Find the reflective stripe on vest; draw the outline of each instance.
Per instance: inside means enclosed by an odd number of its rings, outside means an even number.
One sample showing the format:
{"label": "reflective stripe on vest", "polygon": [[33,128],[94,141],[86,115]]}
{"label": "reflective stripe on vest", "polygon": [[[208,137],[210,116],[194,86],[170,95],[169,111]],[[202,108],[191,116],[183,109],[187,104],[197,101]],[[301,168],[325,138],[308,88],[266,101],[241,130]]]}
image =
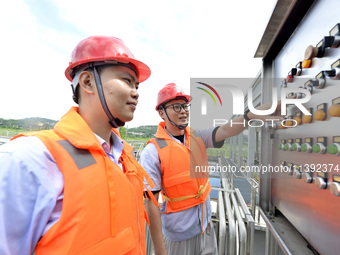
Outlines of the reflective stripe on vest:
{"label": "reflective stripe on vest", "polygon": [[95,159],[94,159],[89,150],[85,149],[81,149],[77,148],[70,143],[69,141],[65,140],[60,140],[62,141],[58,141],[58,142],[70,155],[74,161],[78,168],[80,170],[87,167],[92,165],[96,163]]}

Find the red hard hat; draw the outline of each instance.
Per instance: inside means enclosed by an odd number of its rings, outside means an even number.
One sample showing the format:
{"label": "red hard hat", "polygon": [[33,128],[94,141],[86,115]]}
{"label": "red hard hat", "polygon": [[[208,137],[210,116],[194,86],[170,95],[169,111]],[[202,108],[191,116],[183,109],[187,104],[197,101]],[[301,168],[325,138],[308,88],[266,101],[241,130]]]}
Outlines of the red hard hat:
{"label": "red hard hat", "polygon": [[74,50],[73,50],[69,64],[69,65],[65,71],[65,75],[68,80],[72,81],[74,75],[74,71],[75,67],[88,63],[93,62],[104,62],[108,64],[113,63],[117,63],[132,64],[136,69],[139,82],[143,82],[150,76],[151,72],[149,67],[145,64],[140,61],[136,60],[132,53],[130,51],[125,45],[121,39],[111,36],[92,36],[80,41]]}
{"label": "red hard hat", "polygon": [[184,99],[188,102],[190,102],[192,98],[190,95],[185,94],[185,92],[180,87],[173,83],[171,83],[166,85],[159,91],[157,100],[157,104],[155,109],[158,110],[159,106],[171,100],[175,99],[179,99],[183,98]]}

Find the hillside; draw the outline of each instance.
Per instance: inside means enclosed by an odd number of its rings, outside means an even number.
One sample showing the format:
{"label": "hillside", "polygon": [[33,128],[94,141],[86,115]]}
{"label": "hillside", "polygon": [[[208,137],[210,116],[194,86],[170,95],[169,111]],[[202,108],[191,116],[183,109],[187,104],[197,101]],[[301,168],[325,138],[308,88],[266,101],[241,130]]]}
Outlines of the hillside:
{"label": "hillside", "polygon": [[[133,128],[129,128],[127,129],[124,127],[120,127],[119,130],[122,137],[123,138],[127,140],[148,140],[152,138],[154,138],[154,136],[156,133],[157,129],[157,125],[149,125],[145,126],[142,126]],[[127,132],[127,137],[126,135]]]}
{"label": "hillside", "polygon": [[57,121],[49,119],[36,117],[36,118],[30,117],[32,118],[16,119],[6,119],[0,118],[0,127],[1,129],[22,130],[38,130],[51,129],[57,122]]}
{"label": "hillside", "polygon": [[[11,136],[21,132],[30,131],[43,130],[48,129],[52,129],[57,122],[57,121],[49,119],[44,118],[40,118],[35,118],[13,119],[6,119],[0,118],[0,134],[6,136],[6,134]],[[127,140],[148,140],[154,137],[157,130],[157,126],[148,125],[150,126],[143,126],[132,128],[127,129],[124,127],[119,128],[122,137]],[[127,138],[126,135],[126,130],[127,132]]]}

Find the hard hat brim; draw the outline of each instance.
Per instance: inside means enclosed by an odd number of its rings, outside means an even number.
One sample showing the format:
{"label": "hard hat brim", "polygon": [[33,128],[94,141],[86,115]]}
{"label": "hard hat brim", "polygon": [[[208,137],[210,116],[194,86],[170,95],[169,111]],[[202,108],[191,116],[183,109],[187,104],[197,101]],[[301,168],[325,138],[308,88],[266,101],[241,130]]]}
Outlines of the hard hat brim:
{"label": "hard hat brim", "polygon": [[151,73],[150,69],[147,65],[140,61],[135,59],[124,57],[120,57],[110,58],[104,57],[106,58],[92,58],[90,62],[88,59],[81,60],[69,65],[65,71],[65,76],[66,76],[68,80],[72,82],[72,76],[70,75],[74,75],[73,69],[76,67],[86,63],[96,62],[103,61],[108,63],[106,64],[110,64],[110,61],[114,61],[118,62],[115,64],[123,63],[125,64],[129,63],[133,64],[136,68],[138,75],[138,82],[140,83],[146,80],[150,77]]}

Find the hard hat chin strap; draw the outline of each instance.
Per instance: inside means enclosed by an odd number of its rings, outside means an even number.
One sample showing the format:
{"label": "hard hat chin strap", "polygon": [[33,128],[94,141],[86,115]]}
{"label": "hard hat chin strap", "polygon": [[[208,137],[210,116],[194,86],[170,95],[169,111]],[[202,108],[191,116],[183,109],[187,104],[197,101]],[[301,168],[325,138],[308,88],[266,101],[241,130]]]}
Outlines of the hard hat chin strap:
{"label": "hard hat chin strap", "polygon": [[114,128],[117,128],[125,125],[125,122],[123,122],[117,118],[113,117],[107,105],[104,94],[101,80],[99,75],[95,66],[92,66],[94,74],[94,76],[97,88],[100,101],[105,112],[109,120],[110,125]]}
{"label": "hard hat chin strap", "polygon": [[172,125],[180,129],[180,130],[184,130],[188,125],[188,123],[184,125],[178,125],[171,121],[167,114],[166,109],[165,110],[164,106],[162,106],[162,110],[164,111],[166,116]]}

